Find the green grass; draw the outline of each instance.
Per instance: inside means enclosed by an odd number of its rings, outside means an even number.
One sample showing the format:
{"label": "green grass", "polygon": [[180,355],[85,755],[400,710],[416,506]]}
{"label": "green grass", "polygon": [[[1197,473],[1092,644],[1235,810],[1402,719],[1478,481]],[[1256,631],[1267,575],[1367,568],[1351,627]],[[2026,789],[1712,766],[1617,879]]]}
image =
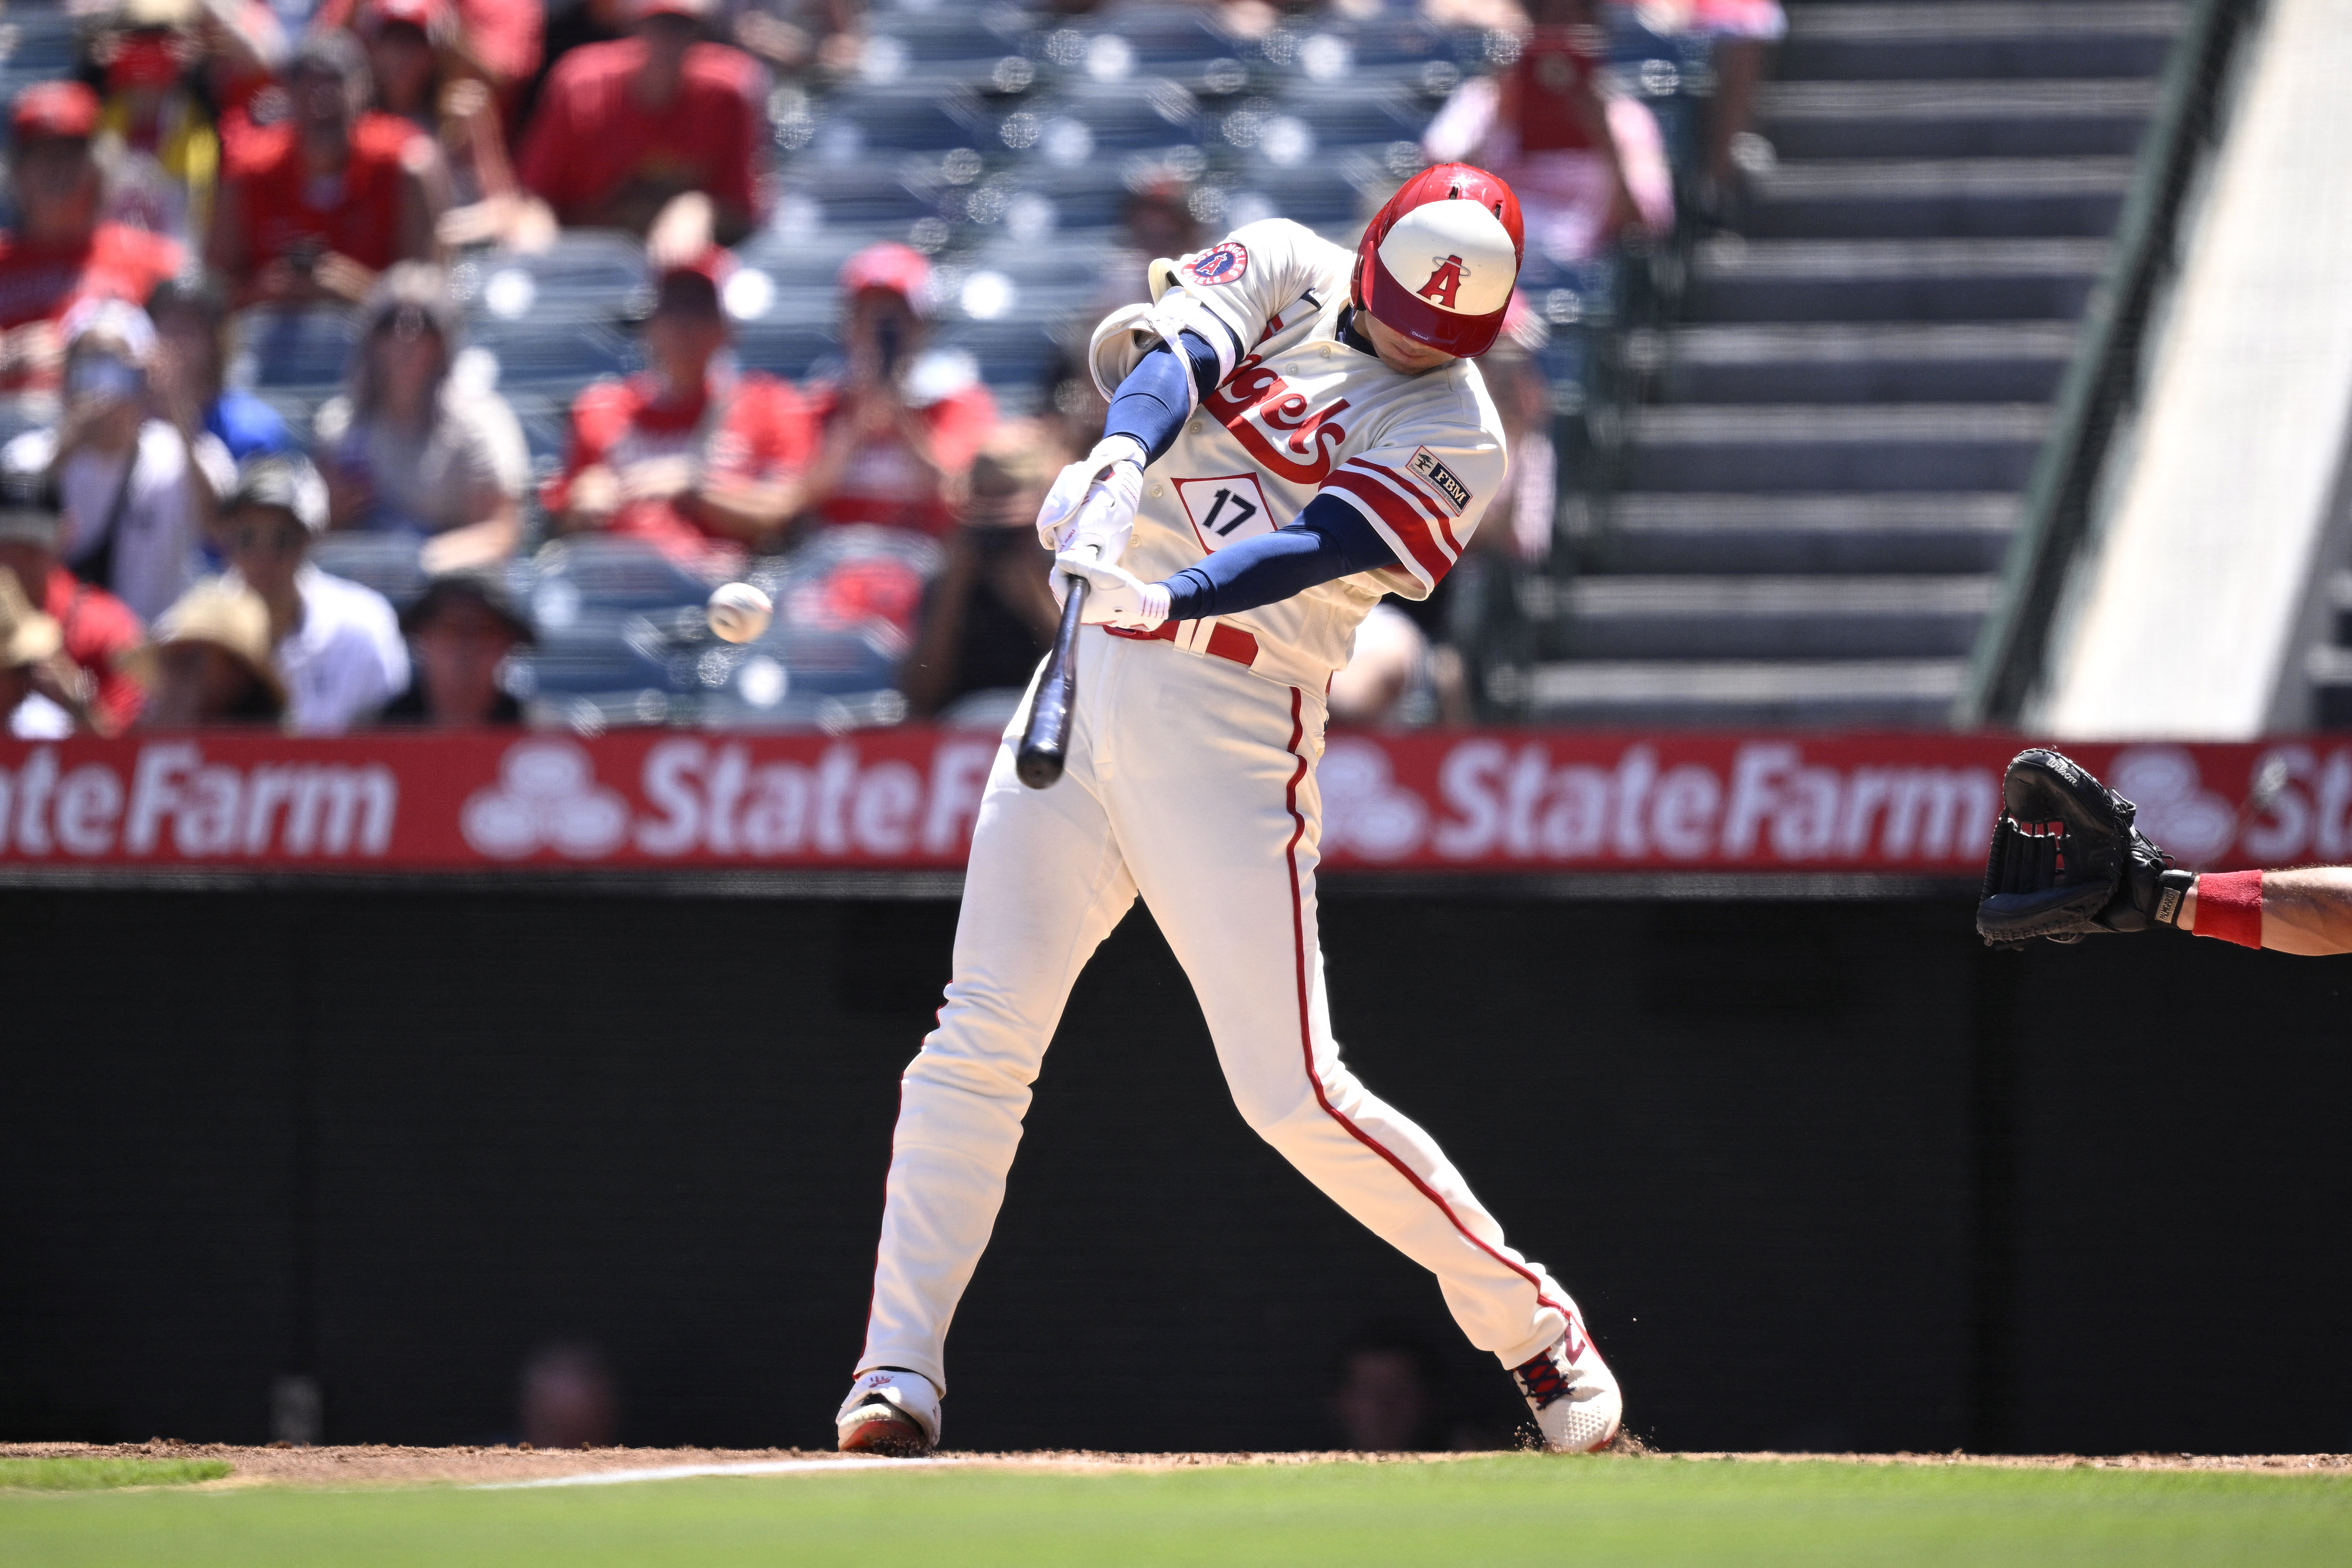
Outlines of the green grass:
{"label": "green grass", "polygon": [[42,1491],[82,1491],[139,1486],[175,1485],[219,1479],[231,1473],[231,1465],[220,1460],[160,1460],[124,1458],[0,1458],[0,1489]]}
{"label": "green grass", "polygon": [[488,1492],[441,1489],[334,1492],[265,1489],[58,1497],[0,1496],[0,1559],[14,1568],[125,1563],[265,1568],[296,1564],[557,1565],[740,1564],[1140,1568],[1155,1564],[1349,1564],[1562,1563],[1713,1565],[1999,1564],[2001,1568],[2333,1563],[2352,1562],[2352,1481],[2340,1477],[1549,1458],[1527,1456],[1428,1466],[1262,1468],[1057,1475],[932,1469]]}

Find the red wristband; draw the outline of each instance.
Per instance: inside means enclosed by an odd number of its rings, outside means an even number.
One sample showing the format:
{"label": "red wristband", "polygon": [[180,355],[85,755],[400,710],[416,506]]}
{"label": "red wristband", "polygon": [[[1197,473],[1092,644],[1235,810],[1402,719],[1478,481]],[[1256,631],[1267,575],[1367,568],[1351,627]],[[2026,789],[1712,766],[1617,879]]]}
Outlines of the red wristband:
{"label": "red wristband", "polygon": [[2262,947],[2262,871],[2258,869],[2234,873],[2200,874],[2198,880],[2195,934],[2256,948]]}

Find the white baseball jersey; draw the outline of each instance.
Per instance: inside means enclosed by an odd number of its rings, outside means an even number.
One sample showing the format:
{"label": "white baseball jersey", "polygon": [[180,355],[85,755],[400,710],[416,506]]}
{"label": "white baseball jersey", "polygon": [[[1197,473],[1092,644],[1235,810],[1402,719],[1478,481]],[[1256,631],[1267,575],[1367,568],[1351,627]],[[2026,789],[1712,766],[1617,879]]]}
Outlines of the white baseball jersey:
{"label": "white baseball jersey", "polygon": [[1187,422],[1172,447],[1149,467],[1131,545],[1120,563],[1147,581],[1161,580],[1219,549],[1292,522],[1318,493],[1330,493],[1356,508],[1388,544],[1401,566],[1336,580],[1280,601],[1220,618],[1244,627],[1292,668],[1335,670],[1348,664],[1356,627],[1385,592],[1424,599],[1458,558],[1506,475],[1503,427],[1474,362],[1463,359],[1418,375],[1403,375],[1339,338],[1355,256],[1292,221],[1272,218],[1244,226],[1215,246],[1181,259],[1162,279],[1205,308],[1233,336],[1223,344],[1209,323],[1194,328],[1224,355],[1239,345],[1230,372]]}

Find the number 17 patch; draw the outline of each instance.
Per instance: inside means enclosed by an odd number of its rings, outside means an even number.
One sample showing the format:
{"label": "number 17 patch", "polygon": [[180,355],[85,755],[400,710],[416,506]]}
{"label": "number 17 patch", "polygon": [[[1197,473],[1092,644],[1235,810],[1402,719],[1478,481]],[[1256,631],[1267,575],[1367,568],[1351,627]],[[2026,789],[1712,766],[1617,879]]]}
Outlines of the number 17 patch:
{"label": "number 17 patch", "polygon": [[1275,526],[1255,473],[1175,480],[1176,490],[1202,549],[1213,552],[1234,543],[1274,530]]}

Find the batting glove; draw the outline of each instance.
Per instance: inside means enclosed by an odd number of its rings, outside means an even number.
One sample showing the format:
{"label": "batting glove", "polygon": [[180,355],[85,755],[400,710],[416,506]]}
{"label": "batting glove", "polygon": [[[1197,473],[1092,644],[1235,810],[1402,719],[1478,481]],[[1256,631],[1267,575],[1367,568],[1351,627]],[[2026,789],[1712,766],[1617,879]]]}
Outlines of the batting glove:
{"label": "batting glove", "polygon": [[1106,560],[1118,559],[1131,537],[1148,454],[1132,437],[1120,435],[1105,437],[1083,461],[1065,466],[1047,493],[1036,521],[1042,546],[1058,554],[1066,552],[1082,542],[1092,542]]}
{"label": "batting glove", "polygon": [[1070,579],[1085,580],[1088,587],[1080,618],[1085,624],[1105,623],[1126,630],[1154,631],[1167,619],[1171,596],[1164,583],[1146,583],[1121,567],[1098,559],[1084,546],[1056,556],[1051,582],[1058,603],[1066,601]]}

